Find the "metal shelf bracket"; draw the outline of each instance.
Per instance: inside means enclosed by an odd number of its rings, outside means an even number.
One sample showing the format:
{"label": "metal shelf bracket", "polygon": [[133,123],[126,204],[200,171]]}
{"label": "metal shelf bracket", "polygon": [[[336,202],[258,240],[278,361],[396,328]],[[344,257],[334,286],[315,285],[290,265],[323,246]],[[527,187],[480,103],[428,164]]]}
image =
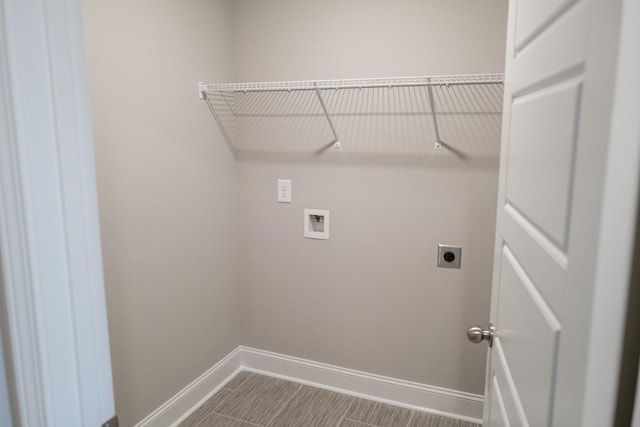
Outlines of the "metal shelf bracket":
{"label": "metal shelf bracket", "polygon": [[441,141],[438,125],[435,107],[435,105],[432,87],[431,85],[427,85],[427,92],[431,110],[432,114],[434,131],[436,140],[435,139],[434,148],[437,149],[442,149],[442,139]]}
{"label": "metal shelf bracket", "polygon": [[315,91],[316,95],[329,125],[334,137],[333,144],[334,148],[341,148],[341,142],[333,123],[327,109],[319,89],[316,85]]}

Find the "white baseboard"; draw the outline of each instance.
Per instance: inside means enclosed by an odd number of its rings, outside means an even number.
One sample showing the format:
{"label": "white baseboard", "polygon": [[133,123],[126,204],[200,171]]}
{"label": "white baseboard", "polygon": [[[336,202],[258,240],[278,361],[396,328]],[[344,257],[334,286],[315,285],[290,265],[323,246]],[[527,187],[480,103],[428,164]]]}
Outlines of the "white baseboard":
{"label": "white baseboard", "polygon": [[135,425],[135,427],[164,427],[176,425],[214,394],[242,368],[241,363],[241,358],[242,348],[238,347],[220,361],[142,420]]}
{"label": "white baseboard", "polygon": [[406,381],[363,372],[276,353],[240,346],[235,350],[139,423],[134,427],[156,427],[175,426],[217,391],[240,370],[248,370],[346,394],[471,422],[481,423],[484,398],[479,395]]}
{"label": "white baseboard", "polygon": [[394,405],[477,423],[481,423],[484,398],[479,395],[411,382],[345,368],[247,347],[240,347],[242,351],[242,361],[243,369],[258,372],[325,389]]}

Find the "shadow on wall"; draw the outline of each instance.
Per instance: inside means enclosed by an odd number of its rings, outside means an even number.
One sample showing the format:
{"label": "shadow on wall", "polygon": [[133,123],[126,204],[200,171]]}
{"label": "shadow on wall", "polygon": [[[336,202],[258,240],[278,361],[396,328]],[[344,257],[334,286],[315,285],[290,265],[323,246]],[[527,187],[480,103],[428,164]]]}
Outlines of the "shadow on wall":
{"label": "shadow on wall", "polygon": [[221,92],[208,94],[207,101],[217,116],[225,138],[238,158],[250,159],[311,162],[368,163],[399,163],[419,166],[430,165],[494,167],[499,155],[503,93],[502,85],[492,84],[433,86],[433,97],[442,149],[434,149],[436,138],[432,112],[426,87],[360,88],[321,89],[321,93],[342,144],[342,148],[333,148],[334,138],[315,91]]}

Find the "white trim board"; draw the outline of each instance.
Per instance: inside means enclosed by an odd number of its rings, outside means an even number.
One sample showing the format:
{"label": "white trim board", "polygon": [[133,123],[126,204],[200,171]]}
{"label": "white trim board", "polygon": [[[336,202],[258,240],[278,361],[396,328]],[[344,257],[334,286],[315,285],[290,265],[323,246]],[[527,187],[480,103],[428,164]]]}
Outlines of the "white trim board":
{"label": "white trim board", "polygon": [[394,405],[423,411],[471,422],[481,423],[484,396],[397,379],[299,358],[242,346],[242,363],[245,370],[254,371],[329,390]]}
{"label": "white trim board", "polygon": [[80,427],[101,425],[115,415],[99,227],[96,181],[85,58],[81,1],[0,0],[0,249],[3,303],[2,335],[5,340],[5,358],[9,366],[11,409],[15,425]]}
{"label": "white trim board", "polygon": [[184,388],[164,403],[141,421],[136,424],[135,427],[160,427],[173,426],[178,424],[182,421],[199,406],[211,397],[242,369],[241,361],[242,359],[242,348],[238,347]]}
{"label": "white trim board", "polygon": [[157,427],[170,425],[175,426],[214,394],[240,370],[247,370],[345,394],[476,423],[481,423],[484,397],[479,395],[416,383],[363,372],[267,351],[240,346],[144,419],[134,427]]}

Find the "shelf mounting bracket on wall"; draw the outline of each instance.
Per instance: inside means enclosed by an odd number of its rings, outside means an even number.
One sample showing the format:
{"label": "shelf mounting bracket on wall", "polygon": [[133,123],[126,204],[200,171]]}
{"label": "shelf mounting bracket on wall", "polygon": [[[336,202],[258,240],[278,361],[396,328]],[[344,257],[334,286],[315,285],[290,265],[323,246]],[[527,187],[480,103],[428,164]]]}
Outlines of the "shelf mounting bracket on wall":
{"label": "shelf mounting bracket on wall", "polygon": [[433,91],[431,85],[427,85],[427,89],[428,97],[432,114],[435,137],[434,149],[442,149],[442,140],[441,140],[437,121]]}
{"label": "shelf mounting bracket on wall", "polygon": [[341,148],[341,142],[333,123],[327,109],[319,89],[316,84],[315,91],[316,94],[325,116],[333,134],[334,140],[332,141],[334,148]]}

